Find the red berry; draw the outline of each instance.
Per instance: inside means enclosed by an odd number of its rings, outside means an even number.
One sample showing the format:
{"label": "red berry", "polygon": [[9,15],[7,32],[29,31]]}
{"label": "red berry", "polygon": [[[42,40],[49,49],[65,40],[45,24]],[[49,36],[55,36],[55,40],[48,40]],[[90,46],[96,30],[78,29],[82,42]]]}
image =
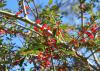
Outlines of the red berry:
{"label": "red berry", "polygon": [[93,34],[89,32],[85,32],[91,40],[92,39],[94,38],[94,35]]}
{"label": "red berry", "polygon": [[21,14],[21,12],[17,12],[16,15],[19,16],[17,15]]}
{"label": "red berry", "polygon": [[97,26],[97,24],[93,24],[93,27],[96,28]]}
{"label": "red berry", "polygon": [[17,16],[21,14],[22,12],[22,10],[16,13]]}
{"label": "red berry", "polygon": [[47,25],[47,24],[43,24],[41,28],[39,28],[43,31],[45,28],[46,30],[48,26]]}
{"label": "red berry", "polygon": [[47,55],[50,57],[52,57],[52,54]]}
{"label": "red berry", "polygon": [[[50,36],[51,34],[46,30],[47,31],[43,31],[43,35],[46,36]],[[41,28],[41,30],[42,30],[42,29]]]}
{"label": "red berry", "polygon": [[62,34],[63,37],[66,35]]}
{"label": "red berry", "polygon": [[50,30],[50,26],[49,27],[48,25],[47,30]]}
{"label": "red berry", "polygon": [[92,39],[94,38],[94,35],[90,35],[89,38]]}
{"label": "red berry", "polygon": [[54,59],[58,59],[58,56],[56,55],[53,56]]}
{"label": "red berry", "polygon": [[59,36],[59,35],[61,31],[61,29],[57,31],[56,35]]}
{"label": "red berry", "polygon": [[60,23],[60,21],[56,22],[56,25],[59,25]]}
{"label": "red berry", "polygon": [[29,14],[29,12],[26,12],[26,14]]}
{"label": "red berry", "polygon": [[55,50],[52,46],[51,50],[54,51]]}
{"label": "red berry", "polygon": [[44,29],[43,25],[40,29],[43,31]]}
{"label": "red berry", "polygon": [[85,41],[86,43],[86,39],[84,38],[80,41],[84,43]]}
{"label": "red berry", "polygon": [[38,31],[38,28],[35,26],[34,25],[34,30],[37,31]]}
{"label": "red berry", "polygon": [[51,42],[47,42],[48,46],[52,46],[52,43]]}
{"label": "red berry", "polygon": [[87,25],[90,25],[92,23],[88,22],[87,21]]}
{"label": "red berry", "polygon": [[26,9],[29,9],[29,6],[25,6]]}
{"label": "red berry", "polygon": [[92,33],[96,33],[96,29],[92,27],[91,29],[90,29]]}
{"label": "red berry", "polygon": [[21,14],[23,11],[24,10],[20,10]]}
{"label": "red berry", "polygon": [[58,41],[56,39],[52,38],[51,41],[52,43],[56,43]]}
{"label": "red berry", "polygon": [[40,18],[39,20],[38,18],[36,21],[36,24],[40,24],[41,22]]}
{"label": "red berry", "polygon": [[78,35],[80,36],[82,34],[79,30]]}
{"label": "red berry", "polygon": [[50,61],[47,60],[46,63],[48,67],[51,63],[50,62]]}

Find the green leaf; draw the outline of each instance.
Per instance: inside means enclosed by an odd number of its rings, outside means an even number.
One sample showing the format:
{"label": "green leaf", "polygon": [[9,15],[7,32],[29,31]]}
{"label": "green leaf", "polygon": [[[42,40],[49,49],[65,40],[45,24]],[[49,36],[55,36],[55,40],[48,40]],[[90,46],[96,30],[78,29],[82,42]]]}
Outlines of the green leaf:
{"label": "green leaf", "polygon": [[9,61],[0,61],[0,64],[9,64]]}
{"label": "green leaf", "polygon": [[2,3],[0,3],[0,8],[6,6],[6,4]]}
{"label": "green leaf", "polygon": [[65,29],[67,28],[67,25],[63,24],[65,25],[61,25],[60,28]]}
{"label": "green leaf", "polygon": [[60,44],[61,43],[58,39],[57,42],[57,44]]}
{"label": "green leaf", "polygon": [[53,5],[51,9],[55,11],[59,11],[57,10],[59,9],[57,5]]}
{"label": "green leaf", "polygon": [[2,45],[2,41],[3,41],[0,37],[0,45]]}
{"label": "green leaf", "polygon": [[54,30],[53,28],[53,36],[55,36],[57,31],[56,27]]}
{"label": "green leaf", "polygon": [[25,58],[23,58],[20,62],[19,66],[21,67],[23,63]]}
{"label": "green leaf", "polygon": [[53,2],[53,0],[49,0],[48,4],[51,5]]}
{"label": "green leaf", "polygon": [[73,51],[69,51],[71,50],[67,51],[66,50],[66,54],[73,55],[76,53]]}
{"label": "green leaf", "polygon": [[31,66],[30,71],[33,71],[33,67],[32,68]]}

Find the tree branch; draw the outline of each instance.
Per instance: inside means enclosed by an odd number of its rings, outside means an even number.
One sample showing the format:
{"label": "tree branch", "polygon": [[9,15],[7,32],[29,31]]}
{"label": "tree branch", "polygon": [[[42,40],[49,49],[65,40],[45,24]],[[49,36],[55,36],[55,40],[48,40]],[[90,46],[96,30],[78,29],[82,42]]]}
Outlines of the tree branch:
{"label": "tree branch", "polygon": [[25,0],[28,6],[32,13],[35,18],[36,18],[36,16],[34,12],[28,2]]}
{"label": "tree branch", "polygon": [[35,8],[37,16],[38,19],[38,11],[34,0],[33,0],[33,4]]}
{"label": "tree branch", "polygon": [[[95,54],[93,54],[93,55],[94,60],[96,64],[100,69],[100,66],[96,59]],[[91,51],[92,53],[94,52],[92,51]]]}
{"label": "tree branch", "polygon": [[[11,17],[22,21],[25,22],[29,23],[31,25],[39,27],[37,28],[42,28],[42,25],[38,24],[35,23],[37,22],[32,21],[29,19],[24,17],[24,18],[20,16],[16,16],[15,14],[4,11],[0,10],[0,13],[9,17]],[[52,33],[49,29],[48,31],[52,36]],[[45,27],[44,29],[46,29]]]}
{"label": "tree branch", "polygon": [[24,0],[22,0],[22,6],[24,14],[24,18],[25,16],[27,19],[27,14],[25,6]]}

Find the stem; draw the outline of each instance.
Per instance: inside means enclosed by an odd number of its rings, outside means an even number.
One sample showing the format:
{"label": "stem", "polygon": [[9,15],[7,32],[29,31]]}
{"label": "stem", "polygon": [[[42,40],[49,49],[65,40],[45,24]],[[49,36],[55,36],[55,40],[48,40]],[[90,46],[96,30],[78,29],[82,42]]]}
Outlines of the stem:
{"label": "stem", "polygon": [[83,15],[83,11],[81,11],[81,16],[82,28],[84,27],[84,22]]}
{"label": "stem", "polygon": [[53,67],[53,71],[55,71],[55,67],[53,63],[53,57],[51,57],[52,67]]}
{"label": "stem", "polygon": [[34,12],[27,1],[25,0],[28,6],[32,13],[35,18],[36,18],[36,16]]}
{"label": "stem", "polygon": [[23,1],[22,6],[24,13],[24,17],[27,18],[27,12],[25,6],[24,0],[22,1],[22,3]]}
{"label": "stem", "polygon": [[82,3],[80,3],[81,11],[81,17],[82,29],[84,26],[84,18],[83,20],[84,17],[82,7]]}
{"label": "stem", "polygon": [[[44,36],[42,34],[34,30],[24,26],[16,24],[19,26],[23,28],[31,31],[41,36]],[[17,22],[21,24],[18,20]]]}
{"label": "stem", "polygon": [[[93,56],[94,60],[96,64],[100,69],[100,66],[97,61],[94,53]],[[91,51],[92,53],[94,52],[92,51]]]}
{"label": "stem", "polygon": [[[14,14],[4,11],[0,10],[0,14],[1,13],[7,16],[17,19],[30,24],[31,25],[39,27],[37,28],[42,28],[42,25],[38,24],[35,24],[37,23],[29,19],[24,17],[25,18],[18,16],[17,16]],[[48,30],[48,34],[49,32],[52,36],[52,31]],[[45,27],[44,29],[46,29]]]}
{"label": "stem", "polygon": [[33,4],[35,8],[37,15],[37,19],[38,17],[38,10],[36,6],[35,1],[33,0]]}

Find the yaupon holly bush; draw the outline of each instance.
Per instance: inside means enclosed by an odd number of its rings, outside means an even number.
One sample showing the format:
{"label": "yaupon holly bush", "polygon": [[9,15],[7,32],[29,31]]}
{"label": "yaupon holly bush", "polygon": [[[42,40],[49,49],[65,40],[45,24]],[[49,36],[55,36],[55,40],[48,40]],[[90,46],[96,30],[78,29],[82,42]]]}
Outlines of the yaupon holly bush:
{"label": "yaupon holly bush", "polygon": [[[72,4],[71,8],[73,12],[74,12],[76,16],[78,13],[78,16],[74,17],[78,19],[81,24],[82,25],[77,26],[72,26],[63,23],[63,17],[61,16],[66,16],[66,12],[69,12],[63,6],[68,6],[65,4],[70,3],[70,1],[64,0],[48,0],[48,5],[43,8],[35,2],[39,2],[39,0],[35,1],[36,0],[16,0],[16,1],[18,5],[18,9],[17,11],[13,11],[7,8],[6,9],[6,4],[7,4],[5,0],[1,0],[0,3],[0,70],[3,71],[7,71],[11,70],[16,66],[20,66],[20,70],[25,71],[26,68],[29,64],[33,64],[32,68],[29,69],[29,71],[56,71],[79,70],[79,71],[84,70],[82,71],[95,70],[100,70],[99,57],[98,59],[100,48],[100,23],[96,21],[98,21],[100,17],[100,13],[98,7],[96,3],[100,3],[100,1],[98,0],[89,0],[91,1],[85,0],[76,0],[76,2]],[[93,8],[96,8],[97,11],[95,15]],[[21,45],[17,47],[16,43],[21,43]],[[80,49],[83,49],[85,53],[83,54],[79,52],[83,51]],[[14,39],[17,39],[21,42],[15,41],[14,43]],[[84,55],[86,52],[88,56]],[[68,16],[64,18],[68,19]],[[90,16],[89,18],[85,16]],[[91,60],[93,60],[93,64]],[[15,68],[15,70],[19,70],[17,69]]]}

